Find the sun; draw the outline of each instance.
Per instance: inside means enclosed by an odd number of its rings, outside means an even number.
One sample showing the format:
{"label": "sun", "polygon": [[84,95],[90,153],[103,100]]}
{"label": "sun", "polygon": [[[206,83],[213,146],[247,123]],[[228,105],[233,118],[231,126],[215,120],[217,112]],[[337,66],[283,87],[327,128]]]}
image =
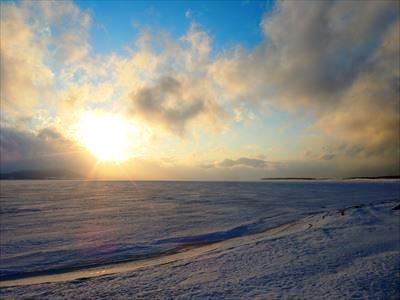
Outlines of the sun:
{"label": "sun", "polygon": [[138,143],[137,139],[136,128],[129,122],[123,118],[116,115],[95,113],[84,113],[81,118],[77,126],[77,137],[83,145],[85,147],[100,161],[106,161],[121,162],[126,160],[133,156],[134,145]]}

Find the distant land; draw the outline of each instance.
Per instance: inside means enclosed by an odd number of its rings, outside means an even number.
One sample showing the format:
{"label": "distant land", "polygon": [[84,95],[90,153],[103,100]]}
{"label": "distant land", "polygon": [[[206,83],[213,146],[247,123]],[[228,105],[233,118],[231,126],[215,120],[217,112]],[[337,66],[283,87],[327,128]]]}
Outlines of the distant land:
{"label": "distant land", "polygon": [[359,179],[400,179],[400,175],[391,175],[389,176],[384,176],[368,177],[351,177],[343,178],[344,180]]}
{"label": "distant land", "polygon": [[279,177],[277,178],[261,178],[261,180],[325,180],[328,178],[321,178],[305,177]]}
{"label": "distant land", "polygon": [[378,179],[400,179],[400,175],[390,175],[386,176],[373,176],[375,177],[369,176],[370,177],[364,176],[353,177],[337,178],[324,178],[304,177],[287,177],[269,178],[261,178],[261,180],[327,180],[332,179],[341,180],[345,180],[364,179],[373,179],[371,180]]}
{"label": "distant land", "polygon": [[13,180],[17,179],[19,180],[42,179],[53,179],[57,180],[64,179],[82,179],[82,176],[78,174],[68,170],[52,169],[54,170],[21,170],[12,172],[4,173],[0,173],[0,180]]}

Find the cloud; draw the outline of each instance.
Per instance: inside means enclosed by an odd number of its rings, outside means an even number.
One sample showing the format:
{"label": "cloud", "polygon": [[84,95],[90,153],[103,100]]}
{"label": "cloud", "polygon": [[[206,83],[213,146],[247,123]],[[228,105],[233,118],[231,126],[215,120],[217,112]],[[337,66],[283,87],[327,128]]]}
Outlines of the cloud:
{"label": "cloud", "polygon": [[72,64],[80,60],[89,54],[90,47],[89,44],[89,32],[92,20],[90,14],[83,11],[71,1],[59,1],[52,0],[48,1],[30,1],[22,2],[21,9],[24,12],[26,20],[36,32],[46,32],[47,37],[46,41],[51,53],[56,60],[64,64]]}
{"label": "cloud", "polygon": [[248,50],[238,47],[227,56],[221,56],[210,67],[210,72],[230,98],[259,104],[268,103],[312,115],[317,119],[315,126],[324,134],[330,135],[336,144],[344,142],[363,148],[359,155],[376,155],[387,154],[389,159],[398,161],[399,135],[399,54],[399,3],[395,1],[368,1],[360,5],[359,1],[280,1],[273,12],[265,15],[262,24],[266,40],[254,50]]}
{"label": "cloud", "polygon": [[3,127],[0,132],[0,151],[1,163],[0,167],[2,172],[11,171],[22,169],[36,169],[63,168],[76,171],[81,171],[85,172],[89,166],[89,164],[92,160],[88,154],[81,147],[65,137],[59,132],[52,128],[44,128],[36,133],[11,128]]}
{"label": "cloud", "polygon": [[152,35],[149,31],[143,32],[130,58],[123,63],[118,64],[117,76],[122,88],[127,90],[128,104],[133,117],[142,119],[152,125],[161,127],[181,136],[185,135],[188,124],[195,125],[191,121],[196,119],[196,127],[219,130],[225,126],[228,115],[224,108],[224,96],[213,81],[208,75],[208,67],[210,63],[211,40],[206,32],[202,31],[198,25],[192,24],[186,34],[177,40],[172,39],[167,33]]}
{"label": "cloud", "polygon": [[61,133],[60,133],[54,129],[50,128],[43,128],[42,131],[41,129],[37,135],[38,138],[45,141],[59,141],[62,143],[67,143],[67,140],[63,137]]}
{"label": "cloud", "polygon": [[15,115],[24,115],[31,114],[30,110],[37,101],[42,97],[49,94],[45,92],[51,87],[53,80],[53,74],[50,68],[44,64],[45,54],[45,47],[36,41],[35,31],[26,23],[24,12],[16,7],[13,3],[1,3],[0,33],[1,73],[0,72],[1,95],[0,99],[2,106],[2,111]]}
{"label": "cloud", "polygon": [[242,158],[234,159],[224,159],[224,160],[211,163],[206,163],[201,165],[201,167],[206,168],[230,168],[238,166],[254,168],[269,168],[273,166],[275,164],[262,159],[251,158],[245,157],[240,157]]}
{"label": "cloud", "polygon": [[185,17],[189,19],[193,18],[192,17],[192,13],[193,14],[191,10],[189,9],[185,11]]}
{"label": "cloud", "polygon": [[336,157],[335,156],[334,154],[326,154],[322,156],[322,159],[326,160],[330,160]]}
{"label": "cloud", "polygon": [[142,117],[151,121],[160,123],[172,130],[183,134],[184,127],[186,123],[206,110],[206,102],[200,98],[192,98],[185,94],[185,88],[182,83],[171,77],[161,77],[153,86],[140,89],[135,93],[131,95],[134,112]]}
{"label": "cloud", "polygon": [[48,105],[58,97],[55,85],[58,78],[53,66],[59,66],[62,72],[69,68],[74,68],[74,64],[88,54],[89,48],[88,42],[91,19],[89,15],[82,12],[71,1],[22,1],[21,3],[15,4],[11,2],[7,3],[1,3],[1,21],[0,27],[1,49],[1,93],[2,113],[22,118],[31,117],[34,113],[33,109],[39,105]]}
{"label": "cloud", "polygon": [[347,143],[360,148],[359,153],[369,156],[378,155],[384,155],[394,158],[398,157],[400,130],[400,105],[399,101],[400,81],[400,71],[398,67],[400,63],[400,20],[389,27],[382,38],[379,48],[373,53],[365,67],[365,71],[360,74],[349,89],[343,95],[341,99],[342,103],[333,111],[322,116],[317,125],[326,133],[335,134]]}

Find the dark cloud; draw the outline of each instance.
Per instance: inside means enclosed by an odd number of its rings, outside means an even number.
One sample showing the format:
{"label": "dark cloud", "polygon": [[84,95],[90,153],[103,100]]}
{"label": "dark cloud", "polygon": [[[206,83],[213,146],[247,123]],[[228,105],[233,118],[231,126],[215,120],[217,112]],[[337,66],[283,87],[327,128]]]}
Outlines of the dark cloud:
{"label": "dark cloud", "polygon": [[[276,91],[276,96],[282,98],[292,98],[287,100],[301,103],[330,104],[329,102],[341,102],[341,94],[354,84],[360,74],[365,72],[371,58],[378,47],[385,32],[398,17],[397,3],[393,1],[369,1],[360,5],[359,1],[284,1],[279,3],[275,14],[264,17],[263,27],[267,40],[265,47],[266,51],[262,53],[265,63],[263,67],[273,67],[274,74],[269,82]],[[263,73],[270,75],[270,69],[265,68]]]}
{"label": "dark cloud", "polygon": [[335,158],[335,154],[326,154],[322,156],[322,159],[327,160],[333,160],[331,159]]}
{"label": "dark cloud", "polygon": [[64,137],[54,129],[48,128],[43,129],[37,134],[12,128],[2,127],[0,133],[0,167],[2,172],[25,169],[37,169],[64,168],[73,171],[81,171],[87,169],[87,163],[90,162],[90,157],[77,145]]}
{"label": "dark cloud", "polygon": [[37,135],[38,138],[41,139],[48,141],[49,140],[57,140],[63,142],[67,142],[67,140],[63,137],[61,133],[60,134],[57,130],[50,128],[45,128],[41,130],[40,130],[38,134]]}
{"label": "dark cloud", "polygon": [[183,133],[184,128],[186,123],[206,110],[206,105],[204,99],[189,97],[185,94],[184,86],[178,80],[172,77],[167,76],[161,78],[152,86],[140,89],[131,95],[134,113],[135,113],[144,118],[160,124],[176,132]]}

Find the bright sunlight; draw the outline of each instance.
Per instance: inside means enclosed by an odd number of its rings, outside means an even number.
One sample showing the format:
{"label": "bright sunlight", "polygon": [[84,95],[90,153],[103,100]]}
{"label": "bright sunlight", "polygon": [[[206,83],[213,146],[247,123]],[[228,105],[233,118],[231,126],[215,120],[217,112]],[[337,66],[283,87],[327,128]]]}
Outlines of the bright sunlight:
{"label": "bright sunlight", "polygon": [[84,113],[82,116],[77,129],[77,137],[81,142],[98,160],[120,162],[124,161],[133,156],[133,145],[138,143],[137,139],[136,128],[126,120],[118,116],[109,114],[89,113]]}

